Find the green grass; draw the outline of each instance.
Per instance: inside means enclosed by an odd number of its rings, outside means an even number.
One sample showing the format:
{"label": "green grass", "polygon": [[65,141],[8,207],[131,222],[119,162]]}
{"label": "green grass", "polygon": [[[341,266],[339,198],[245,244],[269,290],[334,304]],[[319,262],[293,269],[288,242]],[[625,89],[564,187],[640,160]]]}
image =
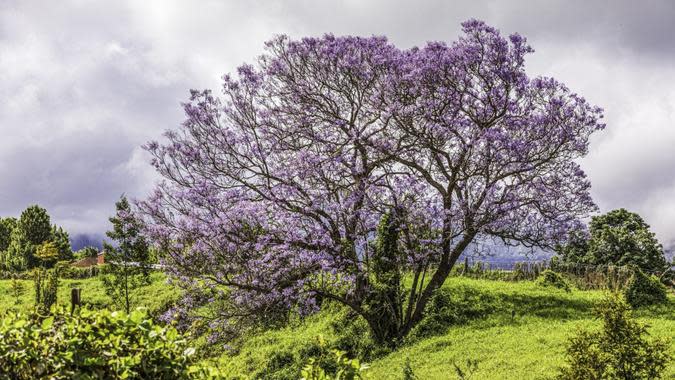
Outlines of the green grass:
{"label": "green grass", "polygon": [[[462,310],[441,325],[430,323],[431,328],[412,336],[408,342],[394,352],[382,352],[370,351],[370,375],[372,379],[401,379],[403,366],[408,360],[419,379],[456,379],[454,363],[464,368],[467,359],[478,360],[478,369],[471,379],[551,379],[564,361],[564,351],[567,340],[580,328],[598,328],[600,324],[593,315],[594,305],[604,296],[601,291],[560,290],[541,286],[532,281],[512,282],[451,277],[442,288],[449,298],[450,309]],[[303,320],[292,321],[287,327],[252,333],[231,344],[231,349],[209,345],[203,336],[192,342],[207,349],[206,354],[223,354],[208,361],[215,361],[227,374],[248,374],[258,378],[277,379],[297,378],[298,370],[309,356],[315,356],[319,348],[317,337],[322,335],[329,345],[337,345],[357,341],[361,343],[368,340],[363,328],[354,328],[358,323],[345,326],[346,309],[334,305]],[[671,294],[667,305],[637,310],[634,315],[642,322],[651,326],[649,330],[652,336],[671,338],[670,353],[675,358],[675,297]],[[161,310],[178,299],[179,291],[166,283],[164,274],[154,273],[151,284],[136,291],[138,304],[147,307],[151,312]],[[94,307],[109,307],[110,303],[99,278],[82,280],[61,280],[58,298],[58,303],[68,307],[70,287],[75,286],[82,288],[83,301]],[[29,311],[33,304],[32,281],[22,281],[25,291],[20,304],[15,305],[8,280],[0,280],[0,311],[11,309]],[[675,378],[675,362],[671,362],[663,378]]]}
{"label": "green grass", "polygon": [[[489,313],[485,315],[478,313],[472,319],[447,327],[436,335],[417,338],[395,351],[371,361],[370,376],[374,379],[401,379],[402,369],[408,359],[419,379],[456,379],[454,362],[464,369],[467,359],[478,360],[478,369],[471,379],[551,379],[564,361],[564,351],[567,340],[580,328],[598,328],[600,324],[593,315],[593,306],[604,296],[601,291],[560,290],[539,286],[532,281],[510,282],[471,279],[455,277],[449,279],[443,288],[463,307]],[[245,339],[234,353],[221,355],[220,363],[227,373],[265,373],[262,369],[278,367],[280,362],[298,361],[303,357],[298,353],[310,349],[317,336],[322,335],[330,342],[336,340],[341,333],[331,327],[340,317],[340,310],[335,308],[311,317],[303,322],[285,328],[261,332]],[[671,294],[669,305],[639,310],[634,314],[640,321],[651,326],[649,331],[653,336],[675,338],[675,298]],[[663,378],[675,378],[675,363],[671,362]],[[670,344],[670,353],[675,358],[675,339]]]}
{"label": "green grass", "polygon": [[[65,307],[70,307],[70,289],[74,287],[81,288],[81,297],[83,305],[87,305],[92,308],[115,308],[107,294],[99,277],[75,280],[67,279],[60,279],[57,299],[57,303]],[[151,274],[151,283],[132,292],[132,298],[136,300],[135,305],[145,307],[152,313],[159,311],[178,299],[179,290],[166,283],[166,275],[156,272]],[[18,305],[11,289],[11,280],[0,280],[0,312],[10,310],[25,312],[31,311],[34,306],[34,285],[32,280],[19,280],[24,290]]]}

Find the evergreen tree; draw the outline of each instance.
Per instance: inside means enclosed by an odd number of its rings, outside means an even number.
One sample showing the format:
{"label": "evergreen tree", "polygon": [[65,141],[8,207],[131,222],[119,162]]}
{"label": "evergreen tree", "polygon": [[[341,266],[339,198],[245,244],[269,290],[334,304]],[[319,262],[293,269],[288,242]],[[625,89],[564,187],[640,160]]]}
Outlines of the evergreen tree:
{"label": "evergreen tree", "polygon": [[8,217],[10,218],[0,218],[0,252],[4,252],[8,249],[11,239],[11,234],[16,227],[17,222],[15,218]]}
{"label": "evergreen tree", "polygon": [[54,226],[52,228],[51,240],[57,248],[58,252],[58,260],[72,260],[74,256],[72,250],[68,233],[60,227]]}
{"label": "evergreen tree", "polygon": [[4,270],[10,270],[10,259],[8,251],[11,241],[12,232],[16,229],[16,218],[0,218],[0,267]]}
{"label": "evergreen tree", "polygon": [[35,245],[31,244],[19,228],[15,228],[12,232],[10,239],[10,243],[8,247],[4,258],[5,260],[5,265],[8,270],[17,271],[23,271],[33,266],[35,262],[34,257],[35,249]]}
{"label": "evergreen tree", "polygon": [[133,289],[148,283],[149,279],[149,269],[148,264],[149,250],[147,241],[142,232],[143,224],[133,213],[126,197],[122,196],[116,204],[116,216],[109,218],[113,228],[105,234],[115,242],[115,246],[108,244],[104,245],[107,266],[106,274],[101,278],[108,294],[118,306],[122,307],[128,313],[131,308],[133,301],[131,294]]}
{"label": "evergreen tree", "polygon": [[52,229],[49,215],[45,209],[37,205],[33,205],[23,211],[18,222],[18,227],[26,239],[33,245],[39,245],[51,239],[52,233]]}

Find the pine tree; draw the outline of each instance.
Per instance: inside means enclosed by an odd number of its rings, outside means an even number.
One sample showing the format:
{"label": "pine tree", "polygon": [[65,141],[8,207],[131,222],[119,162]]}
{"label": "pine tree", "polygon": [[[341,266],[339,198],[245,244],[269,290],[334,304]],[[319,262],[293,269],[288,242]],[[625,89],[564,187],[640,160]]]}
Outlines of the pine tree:
{"label": "pine tree", "polygon": [[72,250],[68,233],[60,227],[59,228],[55,224],[52,228],[51,240],[57,248],[58,252],[58,260],[72,260],[74,256]]}
{"label": "pine tree", "polygon": [[18,227],[29,242],[34,245],[39,245],[51,239],[52,233],[52,229],[49,214],[48,216],[46,209],[34,204],[23,211],[18,222]]}
{"label": "pine tree", "polygon": [[105,244],[104,249],[107,264],[106,273],[102,278],[106,291],[116,304],[124,309],[128,313],[131,309],[133,302],[131,293],[133,289],[148,283],[149,279],[149,269],[148,264],[149,250],[147,241],[142,233],[143,224],[133,213],[126,197],[122,196],[116,204],[116,216],[109,218],[113,228],[105,234],[116,243],[115,245]]}
{"label": "pine tree", "polygon": [[0,218],[0,252],[5,252],[8,248],[11,240],[11,234],[16,227],[17,222],[15,218]]}

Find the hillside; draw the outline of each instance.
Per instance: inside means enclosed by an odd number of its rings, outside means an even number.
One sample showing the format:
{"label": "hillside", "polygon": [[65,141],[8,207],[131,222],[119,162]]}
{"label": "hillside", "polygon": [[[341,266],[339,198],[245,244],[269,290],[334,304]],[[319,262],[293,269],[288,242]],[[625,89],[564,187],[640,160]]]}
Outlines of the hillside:
{"label": "hillside", "polygon": [[[460,307],[457,311],[443,310],[454,314],[444,320],[447,324],[437,334],[431,333],[405,345],[394,352],[381,354],[371,353],[369,374],[375,379],[400,379],[407,359],[419,379],[456,379],[454,363],[465,369],[467,359],[478,360],[478,367],[472,379],[550,379],[563,362],[564,347],[568,338],[580,327],[596,328],[600,325],[593,315],[593,305],[603,297],[602,291],[586,291],[574,290],[570,293],[542,288],[530,281],[510,282],[471,279],[454,277],[449,280],[443,288],[452,295],[452,304]],[[290,367],[297,366],[303,354],[316,351],[316,337],[320,335],[330,344],[358,343],[361,330],[341,324],[345,313],[337,308],[332,308],[287,328],[263,332],[247,338],[239,350],[232,355],[222,354],[219,362],[228,373],[252,373],[262,377],[281,379],[285,376],[275,376],[269,369],[276,369],[277,375],[290,373]],[[635,314],[640,321],[651,326],[650,333],[654,336],[671,338],[670,353],[675,357],[675,298],[671,293],[668,305],[639,310]],[[664,378],[675,378],[675,363],[671,361]]]}
{"label": "hillside", "polygon": [[[320,356],[322,351],[318,338],[323,337],[326,347],[348,350],[371,364],[368,372],[373,379],[400,379],[407,361],[419,379],[456,379],[454,364],[466,370],[468,359],[477,361],[478,365],[472,379],[550,379],[563,362],[564,347],[568,338],[579,328],[595,328],[599,326],[593,315],[593,305],[603,297],[602,291],[583,291],[574,289],[571,293],[538,286],[532,281],[511,282],[451,277],[445,285],[442,296],[435,301],[432,314],[412,334],[408,342],[394,352],[376,350],[367,337],[365,326],[337,305],[329,305],[320,313],[290,322],[286,328],[259,331],[227,345],[210,345],[203,336],[193,341],[206,361],[216,363],[227,374],[235,378],[240,374],[249,374],[255,378],[278,379],[297,379],[299,370],[310,357]],[[671,294],[667,305],[637,310],[635,314],[640,321],[649,325],[652,336],[670,338],[670,354],[675,356],[675,296]],[[177,300],[178,290],[166,284],[164,275],[155,273],[152,284],[137,292],[138,303],[150,309],[151,313],[158,313]],[[83,300],[92,307],[104,307],[110,303],[97,278],[82,280],[62,280],[59,292],[59,304],[67,305],[70,286],[83,287]],[[25,291],[18,306],[14,304],[9,280],[1,280],[0,285],[0,310],[17,309],[27,311],[32,305],[32,282],[23,280]],[[675,378],[675,362],[671,362],[664,378]]]}

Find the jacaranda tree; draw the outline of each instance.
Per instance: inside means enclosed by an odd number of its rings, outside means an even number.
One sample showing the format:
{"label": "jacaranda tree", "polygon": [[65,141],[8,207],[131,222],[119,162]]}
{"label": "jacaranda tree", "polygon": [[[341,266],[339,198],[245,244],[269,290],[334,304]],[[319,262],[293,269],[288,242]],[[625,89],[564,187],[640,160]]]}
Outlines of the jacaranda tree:
{"label": "jacaranda tree", "polygon": [[[379,342],[395,342],[420,321],[431,295],[443,284],[459,256],[477,239],[496,238],[511,244],[547,247],[555,245],[595,207],[589,194],[590,183],[574,160],[586,154],[590,134],[602,128],[602,111],[551,78],[529,78],[524,71],[524,57],[532,51],[522,36],[502,37],[498,31],[474,19],[463,24],[464,35],[450,46],[436,41],[423,48],[400,50],[381,37],[325,37],[296,40],[283,36],[266,43],[267,51],[254,65],[242,65],[235,76],[225,76],[222,99],[207,91],[193,91],[190,101],[184,105],[187,119],[179,130],[165,133],[166,143],[150,142],[146,147],[154,155],[153,164],[164,179],[150,198],[138,204],[148,219],[148,233],[161,245],[171,272],[191,287],[204,287],[212,297],[228,297],[231,306],[219,316],[232,323],[234,317],[269,319],[294,306],[306,311],[318,306],[317,300],[331,299],[349,307],[366,319]],[[411,274],[412,286],[403,286],[402,275]]]}

